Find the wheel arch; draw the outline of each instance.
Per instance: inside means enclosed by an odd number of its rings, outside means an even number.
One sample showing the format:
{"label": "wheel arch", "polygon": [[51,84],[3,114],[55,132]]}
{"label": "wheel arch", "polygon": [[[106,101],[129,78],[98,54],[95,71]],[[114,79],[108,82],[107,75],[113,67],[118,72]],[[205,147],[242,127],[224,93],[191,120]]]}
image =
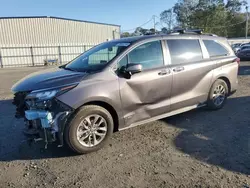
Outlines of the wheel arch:
{"label": "wheel arch", "polygon": [[76,111],[82,107],[82,106],[91,105],[95,105],[100,106],[106,109],[111,115],[113,119],[114,127],[114,131],[112,132],[117,132],[119,128],[120,123],[119,122],[119,117],[117,112],[114,107],[105,101],[95,100],[93,101],[89,101],[83,104],[76,109]]}
{"label": "wheel arch", "polygon": [[219,79],[220,79],[226,82],[228,89],[228,93],[232,92],[231,91],[231,84],[230,79],[229,79],[227,74],[221,73],[219,74],[217,74],[212,80],[210,87],[211,88],[214,83]]}
{"label": "wheel arch", "polygon": [[221,76],[219,77],[215,80],[215,81],[219,79],[220,79],[226,82],[228,89],[228,93],[232,92],[231,91],[231,84],[229,79],[225,76]]}

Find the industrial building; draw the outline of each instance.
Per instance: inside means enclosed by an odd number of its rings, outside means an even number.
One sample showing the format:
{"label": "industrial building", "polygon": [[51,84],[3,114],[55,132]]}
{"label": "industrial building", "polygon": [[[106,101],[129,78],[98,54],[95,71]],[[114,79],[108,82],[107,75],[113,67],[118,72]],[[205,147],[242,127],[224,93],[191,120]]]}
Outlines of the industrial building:
{"label": "industrial building", "polygon": [[43,17],[0,17],[0,67],[29,66],[44,65],[45,62],[52,62],[63,63],[69,61],[81,53],[87,50],[93,46],[105,41],[120,38],[120,26],[118,25],[93,22],[54,17],[41,16]]}

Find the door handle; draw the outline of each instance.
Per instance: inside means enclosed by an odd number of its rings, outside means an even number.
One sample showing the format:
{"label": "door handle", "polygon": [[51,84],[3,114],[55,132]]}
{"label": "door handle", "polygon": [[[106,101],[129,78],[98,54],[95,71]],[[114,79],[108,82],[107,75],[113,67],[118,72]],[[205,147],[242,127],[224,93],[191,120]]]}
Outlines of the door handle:
{"label": "door handle", "polygon": [[181,67],[176,67],[172,70],[175,72],[179,72],[184,70],[184,67],[183,67],[179,66]]}
{"label": "door handle", "polygon": [[170,69],[165,69],[161,70],[158,74],[159,75],[166,75],[171,73]]}

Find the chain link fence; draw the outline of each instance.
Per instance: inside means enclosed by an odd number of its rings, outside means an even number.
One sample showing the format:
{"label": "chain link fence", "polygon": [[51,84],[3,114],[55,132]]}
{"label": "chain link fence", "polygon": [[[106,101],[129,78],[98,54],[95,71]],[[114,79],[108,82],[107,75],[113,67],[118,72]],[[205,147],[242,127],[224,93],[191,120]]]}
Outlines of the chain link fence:
{"label": "chain link fence", "polygon": [[11,67],[18,67],[37,66],[58,65],[66,63],[73,59],[85,51],[93,47],[95,45],[67,45],[69,46],[63,45],[65,46],[41,46],[19,47],[0,47],[0,68]]}

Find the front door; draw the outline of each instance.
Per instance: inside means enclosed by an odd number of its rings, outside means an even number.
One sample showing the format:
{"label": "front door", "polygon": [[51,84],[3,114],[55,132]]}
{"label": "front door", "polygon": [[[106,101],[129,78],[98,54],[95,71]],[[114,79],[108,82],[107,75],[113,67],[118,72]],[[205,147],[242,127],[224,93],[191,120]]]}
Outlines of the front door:
{"label": "front door", "polygon": [[169,112],[170,108],[170,100],[172,80],[172,73],[168,67],[164,64],[164,60],[162,50],[162,46],[161,41],[154,41],[145,43],[139,46],[134,49],[118,63],[118,67],[127,64],[127,63],[140,64],[143,66],[143,71],[139,73],[132,75],[130,79],[128,79],[121,77],[119,78],[120,90],[120,94],[123,108],[123,112],[126,126],[127,125],[159,115]]}

